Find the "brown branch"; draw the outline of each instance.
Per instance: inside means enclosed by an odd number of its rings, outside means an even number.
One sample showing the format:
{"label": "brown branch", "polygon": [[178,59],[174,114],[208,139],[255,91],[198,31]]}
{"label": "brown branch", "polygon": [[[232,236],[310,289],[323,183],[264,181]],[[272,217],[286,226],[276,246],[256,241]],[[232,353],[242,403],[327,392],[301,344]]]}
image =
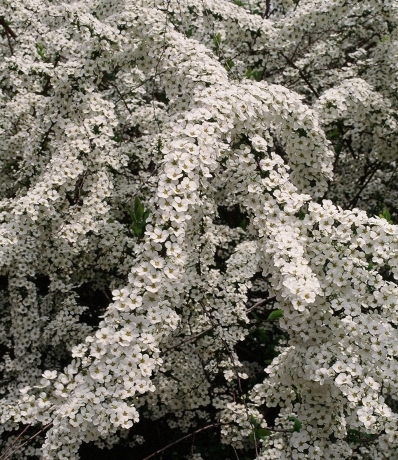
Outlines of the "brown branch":
{"label": "brown branch", "polygon": [[268,19],[270,15],[271,0],[266,0],[266,8],[265,13],[263,17],[264,18]]}
{"label": "brown branch", "polygon": [[0,25],[4,28],[5,32],[9,35],[15,40],[17,37],[17,36],[13,30],[10,27],[4,17],[1,16],[0,19]]}
{"label": "brown branch", "polygon": [[14,54],[14,50],[10,37],[8,33],[6,33],[7,37],[7,40],[11,54],[12,55]]}
{"label": "brown branch", "polygon": [[0,20],[0,24],[3,28],[5,31],[7,38],[9,48],[12,55],[14,54],[14,50],[11,40],[12,37],[15,41],[17,37],[17,36],[14,31],[10,28],[6,20],[1,15]]}

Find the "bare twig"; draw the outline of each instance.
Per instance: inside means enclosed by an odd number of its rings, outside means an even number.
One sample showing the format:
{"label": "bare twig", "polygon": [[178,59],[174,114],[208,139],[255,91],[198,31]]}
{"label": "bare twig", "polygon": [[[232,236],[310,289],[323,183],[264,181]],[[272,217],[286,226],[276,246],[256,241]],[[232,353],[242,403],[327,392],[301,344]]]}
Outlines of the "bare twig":
{"label": "bare twig", "polygon": [[194,437],[199,433],[209,429],[218,427],[224,425],[228,425],[225,423],[213,423],[209,425],[207,425],[189,434],[184,436],[173,442],[158,450],[152,454],[144,458],[143,460],[148,460],[154,457],[159,454],[161,454],[165,451],[169,449],[171,447],[183,441],[192,437]]}
{"label": "bare twig", "polygon": [[313,86],[307,77],[301,69],[292,61],[285,55],[281,52],[278,53],[288,62],[291,67],[297,70],[298,70],[299,74],[304,81],[305,81],[307,85],[310,89],[313,94],[318,98],[319,98],[319,94],[315,88]]}
{"label": "bare twig", "polygon": [[118,87],[115,84],[111,83],[110,82],[110,86],[116,89],[117,92],[119,96],[126,108],[130,115],[132,115],[132,112],[128,106],[128,105],[123,95],[120,91]]}
{"label": "bare twig", "polygon": [[[259,456],[256,434],[254,430],[254,426],[249,415],[249,410],[245,396],[242,387],[241,383],[241,379],[239,375],[239,372],[234,362],[233,350],[231,350],[229,345],[221,335],[220,338],[224,345],[226,351],[230,358],[232,367],[234,372],[236,376],[238,389],[244,405],[248,419],[250,423],[253,427],[254,441],[256,456]],[[223,327],[219,319],[213,319],[210,314],[207,310],[206,307],[202,301],[200,301],[200,306],[201,304],[203,310],[208,317],[210,322],[211,322],[214,328],[218,326],[221,328]]]}
{"label": "bare twig", "polygon": [[199,333],[189,337],[183,340],[177,344],[170,347],[165,350],[166,351],[172,350],[184,344],[192,341],[202,337],[215,328],[215,326],[214,325],[209,328]]}
{"label": "bare twig", "polygon": [[351,201],[348,206],[349,209],[353,209],[356,205],[360,197],[360,196],[363,191],[367,186],[373,177],[374,175],[379,169],[381,165],[381,162],[376,162],[370,173],[366,174],[366,175],[363,179],[363,181],[358,191],[354,197]]}
{"label": "bare twig", "polygon": [[251,307],[246,310],[247,314],[248,313],[254,310],[261,305],[262,305],[269,302],[273,300],[275,300],[276,297],[274,296],[262,300],[258,302]]}
{"label": "bare twig", "polygon": [[101,291],[104,295],[107,300],[107,301],[112,302],[112,300],[108,294],[105,289],[101,289]]}
{"label": "bare twig", "polygon": [[12,457],[12,455],[30,442],[35,438],[38,436],[47,429],[54,423],[52,422],[50,422],[50,423],[46,425],[40,430],[36,433],[30,437],[29,436],[28,440],[23,443],[16,448],[10,453],[8,455],[2,454],[4,455],[0,457],[0,460],[7,460]]}
{"label": "bare twig", "polygon": [[27,425],[16,438],[12,443],[5,451],[2,455],[3,458],[3,455],[6,459],[8,457],[5,457],[8,452],[16,445],[18,441],[26,432],[30,427],[30,425]]}

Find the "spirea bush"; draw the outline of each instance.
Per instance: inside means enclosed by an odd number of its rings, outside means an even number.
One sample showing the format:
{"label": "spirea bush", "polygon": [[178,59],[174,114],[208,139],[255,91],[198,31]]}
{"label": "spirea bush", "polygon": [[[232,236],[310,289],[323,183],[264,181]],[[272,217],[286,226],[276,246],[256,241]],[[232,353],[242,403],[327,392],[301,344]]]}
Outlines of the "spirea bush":
{"label": "spirea bush", "polygon": [[126,458],[141,460],[152,458],[207,460],[247,459],[377,460],[398,458],[398,227],[393,223],[398,211],[397,161],[398,3],[392,0],[123,0],[1,0],[0,5],[0,350],[0,381],[1,459],[63,459],[94,458],[101,449],[125,448]]}

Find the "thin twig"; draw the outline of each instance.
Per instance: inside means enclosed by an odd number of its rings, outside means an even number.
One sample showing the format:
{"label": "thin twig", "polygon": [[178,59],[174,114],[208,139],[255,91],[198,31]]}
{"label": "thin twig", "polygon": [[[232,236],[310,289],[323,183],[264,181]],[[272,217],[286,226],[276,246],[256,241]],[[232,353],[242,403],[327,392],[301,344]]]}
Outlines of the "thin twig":
{"label": "thin twig", "polygon": [[127,103],[123,95],[120,91],[118,87],[115,84],[111,83],[110,82],[110,86],[116,89],[117,93],[119,94],[120,98],[121,99],[130,115],[132,115],[132,112],[130,108],[129,108]]}
{"label": "thin twig", "polygon": [[18,441],[25,433],[30,427],[30,425],[27,425],[21,432],[17,437],[6,450],[2,455],[2,457],[7,455],[6,454],[17,444]]}
{"label": "thin twig", "polygon": [[319,98],[319,94],[313,86],[307,77],[301,69],[292,61],[285,55],[281,52],[278,53],[289,63],[289,65],[298,71],[301,77],[306,83],[307,85],[315,96],[318,98]]}
{"label": "thin twig", "polygon": [[[259,455],[257,442],[256,435],[254,428],[255,428],[253,424],[249,415],[249,410],[245,396],[242,388],[241,381],[238,370],[235,363],[234,351],[230,349],[229,345],[221,335],[220,338],[224,345],[226,353],[230,356],[231,364],[237,380],[237,384],[241,399],[245,408],[248,419],[251,426],[253,426],[254,443],[256,455],[257,456]],[[200,301],[200,306],[201,304],[203,310],[208,317],[210,322],[212,323],[214,327],[219,326],[221,329],[222,327],[221,321],[217,319],[213,319],[202,301]]]}
{"label": "thin twig", "polygon": [[48,428],[54,423],[52,422],[51,422],[45,426],[35,434],[33,435],[26,441],[15,449],[9,454],[6,457],[4,453],[2,457],[0,457],[0,460],[6,460],[12,457],[12,455],[23,447],[30,442]]}
{"label": "thin twig", "polygon": [[108,294],[105,289],[101,289],[101,291],[104,295],[107,300],[107,301],[112,302],[112,300]]}
{"label": "thin twig", "polygon": [[357,193],[351,201],[348,206],[349,209],[353,209],[356,205],[359,199],[361,194],[363,191],[367,186],[372,179],[374,175],[379,169],[381,165],[381,162],[376,162],[374,167],[365,177]]}
{"label": "thin twig", "polygon": [[154,457],[159,454],[161,454],[165,451],[169,449],[171,447],[185,440],[195,436],[199,433],[206,430],[220,426],[225,425],[227,425],[227,423],[215,423],[208,425],[197,430],[192,433],[189,434],[184,436],[173,442],[160,449],[148,456],[143,459],[144,460],[148,460]]}
{"label": "thin twig", "polygon": [[202,337],[215,328],[215,326],[213,326],[195,335],[189,337],[183,340],[177,344],[170,347],[165,350],[166,351],[172,350],[176,348],[177,348],[185,343],[195,340]]}
{"label": "thin twig", "polygon": [[248,313],[254,310],[261,305],[269,302],[270,301],[275,300],[276,297],[274,296],[262,300],[258,302],[248,309],[245,311]]}

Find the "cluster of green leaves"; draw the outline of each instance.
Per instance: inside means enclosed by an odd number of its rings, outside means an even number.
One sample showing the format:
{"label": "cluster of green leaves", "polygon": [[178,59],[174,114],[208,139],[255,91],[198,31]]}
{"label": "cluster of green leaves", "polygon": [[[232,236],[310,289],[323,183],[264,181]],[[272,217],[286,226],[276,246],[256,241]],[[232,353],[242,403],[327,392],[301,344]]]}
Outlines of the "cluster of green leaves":
{"label": "cluster of green leaves", "polygon": [[[221,33],[218,33],[213,35],[213,48],[216,54],[220,56],[222,38]],[[235,62],[231,59],[227,58],[228,59],[223,59],[223,63],[224,67],[227,71],[231,71],[234,66],[235,66]]]}
{"label": "cluster of green leaves", "polygon": [[347,441],[350,442],[357,443],[368,442],[376,438],[375,437],[374,435],[373,435],[358,431],[358,430],[351,429],[347,431]]}
{"label": "cluster of green leaves", "polygon": [[131,232],[138,238],[142,238],[144,235],[147,219],[149,217],[150,211],[145,209],[143,204],[137,196],[134,201],[134,206],[128,206],[127,210],[131,220],[129,227]]}
{"label": "cluster of green leaves", "polygon": [[250,78],[256,81],[262,81],[263,79],[263,70],[254,70],[251,68],[250,68],[246,71],[245,76],[245,78],[250,79]]}
{"label": "cluster of green leaves", "polygon": [[41,58],[42,59],[46,58],[45,57],[44,47],[43,44],[39,43],[37,43],[36,46],[36,50],[38,54]]}
{"label": "cluster of green leaves", "polygon": [[218,34],[214,34],[213,39],[213,43],[215,51],[217,52],[219,51],[222,39],[221,33],[216,33]]}
{"label": "cluster of green leaves", "polygon": [[249,439],[252,444],[256,444],[259,440],[264,440],[268,435],[269,437],[272,433],[273,432],[265,428],[262,428],[261,426],[256,420],[253,416],[250,416],[250,422],[253,427],[253,431],[250,434]]}
{"label": "cluster of green leaves", "polygon": [[302,426],[302,423],[296,417],[292,416],[288,417],[288,420],[293,422],[293,427],[291,431],[294,432],[299,432]]}

